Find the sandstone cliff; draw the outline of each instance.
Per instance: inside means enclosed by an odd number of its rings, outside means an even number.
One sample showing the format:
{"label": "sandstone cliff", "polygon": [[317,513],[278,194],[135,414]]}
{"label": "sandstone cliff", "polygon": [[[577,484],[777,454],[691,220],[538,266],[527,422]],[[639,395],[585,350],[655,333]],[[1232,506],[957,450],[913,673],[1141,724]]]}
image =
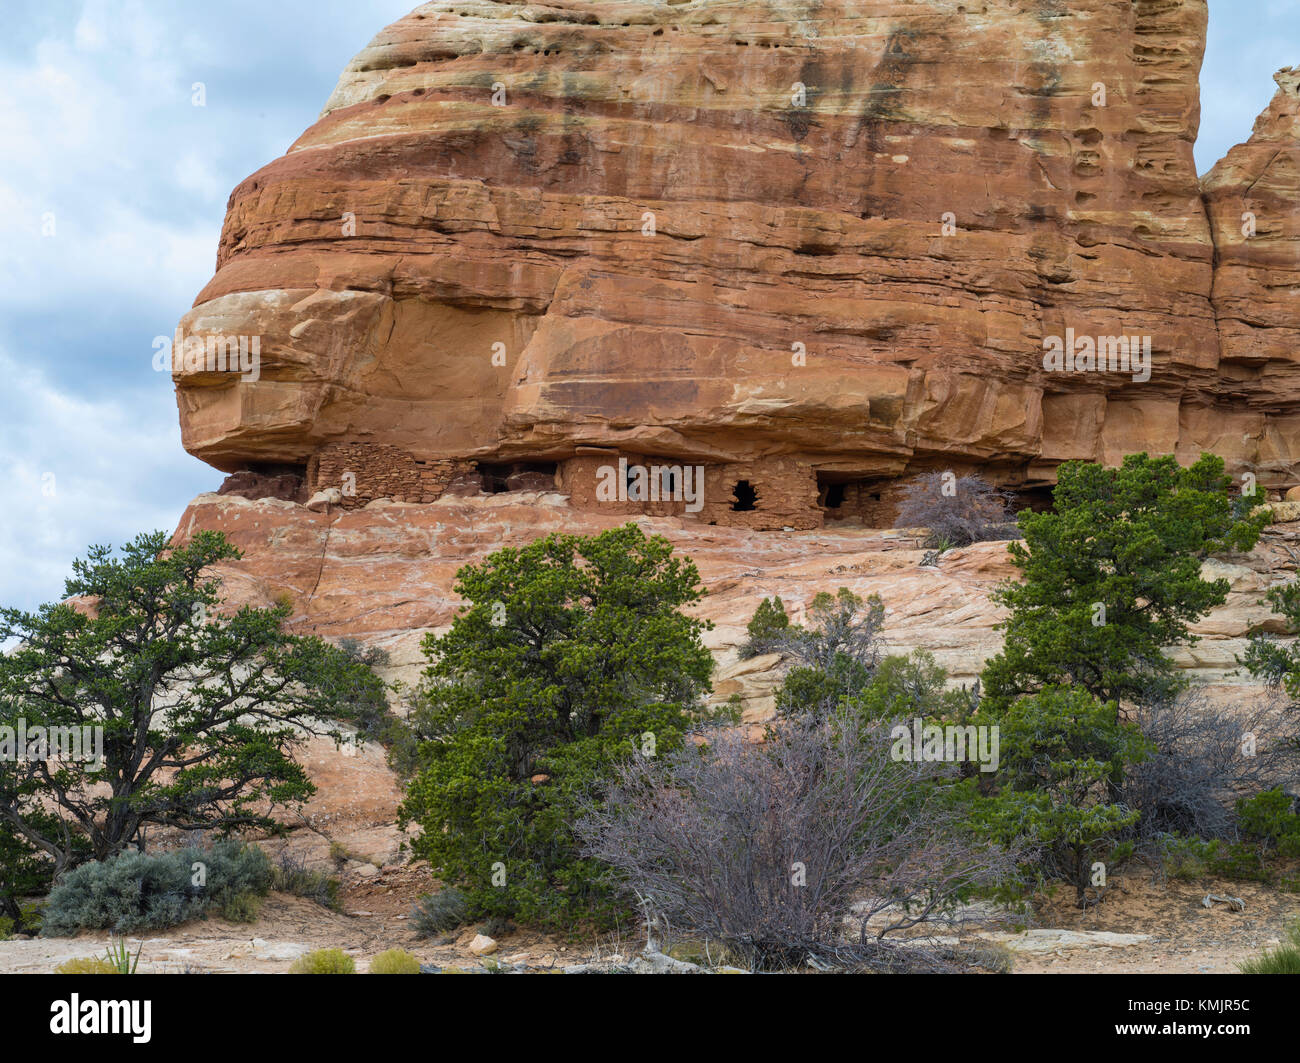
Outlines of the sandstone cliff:
{"label": "sandstone cliff", "polygon": [[[1300,483],[1300,395],[1290,378],[1300,314],[1296,293],[1300,207],[1297,72],[1282,72],[1274,106],[1201,187],[1193,162],[1206,0],[970,0],[693,0],[678,2],[428,2],[384,31],[351,62],[319,120],[289,151],[234,190],[214,276],[181,326],[190,337],[258,337],[263,365],[255,382],[192,360],[175,374],[186,448],[221,470],[297,471],[314,491],[349,477],[345,506],[385,497],[421,502],[529,472],[552,478],[571,499],[589,498],[596,470],[616,459],[703,464],[710,523],[817,528],[828,515],[888,524],[896,479],[921,469],[978,467],[1011,487],[1047,486],[1065,458],[1112,460],[1141,448],[1190,458],[1207,447],[1275,489]],[[1047,337],[1149,339],[1151,373],[1044,371]],[[736,505],[742,480],[758,501]]]}
{"label": "sandstone cliff", "polygon": [[[1204,0],[927,0],[688,0],[673,2],[428,2],[383,32],[350,64],[319,120],[289,151],[233,191],[214,276],[181,326],[191,341],[175,374],[185,446],[232,477],[218,496],[196,499],[179,532],[219,526],[247,551],[227,581],[236,599],[266,601],[287,591],[299,629],[365,638],[394,650],[397,674],[413,677],[420,634],[451,622],[457,567],[555,529],[590,533],[638,517],[701,563],[723,668],[763,594],[799,601],[841,585],[884,595],[896,647],[928,646],[958,678],[970,678],[999,643],[987,589],[1010,574],[1002,547],[990,543],[921,570],[915,543],[890,528],[899,487],[920,470],[977,468],[1039,505],[1060,461],[1211,449],[1276,492],[1300,483],[1300,375],[1293,371],[1300,319],[1300,69],[1278,73],[1278,94],[1249,137],[1200,182],[1192,163],[1207,12]],[[1268,620],[1258,595],[1295,566],[1274,548],[1233,570],[1234,599],[1202,625],[1207,640],[1179,661],[1210,680],[1225,678],[1247,630]],[[1048,371],[1043,355],[1052,337],[1150,339],[1150,371]],[[262,359],[255,381],[204,363],[204,342],[256,338]],[[740,690],[761,710],[761,663],[721,674],[719,694]],[[636,465],[657,466],[655,496],[628,493]],[[658,488],[690,483],[700,468],[698,504]],[[619,493],[600,494],[612,469]]]}

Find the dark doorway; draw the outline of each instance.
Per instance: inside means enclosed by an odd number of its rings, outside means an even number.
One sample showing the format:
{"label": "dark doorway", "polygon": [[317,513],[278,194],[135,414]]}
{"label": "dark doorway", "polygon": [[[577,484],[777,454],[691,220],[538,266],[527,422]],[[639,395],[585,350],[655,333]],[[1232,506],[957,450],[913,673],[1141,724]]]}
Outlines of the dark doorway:
{"label": "dark doorway", "polygon": [[511,474],[513,468],[508,465],[478,464],[478,471],[482,479],[483,491],[487,493],[503,493],[507,491],[506,481]]}
{"label": "dark doorway", "polygon": [[477,470],[482,480],[482,490],[486,493],[502,493],[519,490],[553,490],[558,465],[553,462],[516,462],[507,464],[478,463]]}
{"label": "dark doorway", "polygon": [[1026,509],[1036,512],[1044,512],[1052,509],[1054,498],[1054,487],[1050,485],[1014,489],[1010,490],[1010,509],[1014,514]]}

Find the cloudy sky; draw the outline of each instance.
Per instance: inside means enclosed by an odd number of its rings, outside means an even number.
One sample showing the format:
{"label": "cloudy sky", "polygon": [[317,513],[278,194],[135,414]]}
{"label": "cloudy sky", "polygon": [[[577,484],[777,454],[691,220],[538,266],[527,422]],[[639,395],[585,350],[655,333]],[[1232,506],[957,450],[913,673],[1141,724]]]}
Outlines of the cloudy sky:
{"label": "cloudy sky", "polygon": [[[170,378],[152,371],[153,337],[169,334],[211,275],[227,196],[236,183],[280,154],[313,122],[346,62],[381,28],[417,5],[409,0],[5,0],[5,32],[0,35],[0,481],[8,486],[0,512],[0,604],[30,607],[60,595],[70,561],[93,542],[118,543],[142,530],[174,528],[189,498],[218,486],[223,476],[182,451]],[[1196,156],[1202,172],[1241,139],[1274,93],[1273,71],[1300,61],[1300,0],[1210,0],[1211,28],[1203,85],[1203,123]],[[203,83],[207,106],[193,106],[194,83]]]}

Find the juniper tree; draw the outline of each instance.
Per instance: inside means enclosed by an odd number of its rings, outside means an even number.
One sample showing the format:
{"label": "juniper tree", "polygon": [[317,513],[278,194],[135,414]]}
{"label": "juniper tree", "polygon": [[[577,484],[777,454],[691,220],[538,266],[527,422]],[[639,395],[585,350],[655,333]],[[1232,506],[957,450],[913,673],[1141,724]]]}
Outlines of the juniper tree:
{"label": "juniper tree", "polygon": [[1195,642],[1189,626],[1227,599],[1228,581],[1203,579],[1201,563],[1211,552],[1251,549],[1266,517],[1242,515],[1230,494],[1222,459],[1206,453],[1191,467],[1181,469],[1173,457],[1127,456],[1118,469],[1087,462],[1067,462],[1060,467],[1052,512],[1019,514],[1024,540],[1008,546],[1021,578],[996,590],[994,600],[1010,609],[1002,653],[988,662],[983,675],[984,708],[997,713],[1019,697],[1054,684],[1076,684],[1106,703],[1143,696],[1166,696],[1179,685],[1164,647]]}
{"label": "juniper tree", "polygon": [[1112,795],[1112,784],[1127,765],[1142,761],[1150,747],[1137,728],[1118,719],[1114,704],[1103,705],[1083,690],[1052,687],[1016,702],[999,721],[1000,765],[993,780],[975,777],[970,785],[995,792],[977,801],[973,813],[994,840],[1008,841],[1027,836],[1038,851],[1040,869],[1050,877],[1061,877],[1076,887],[1076,903],[1082,908],[1097,859],[1104,856],[1137,821],[1140,813]]}
{"label": "juniper tree", "polygon": [[572,830],[580,806],[618,762],[635,754],[659,755],[680,746],[687,731],[702,720],[712,661],[699,636],[707,624],[680,611],[704,596],[694,563],[673,556],[671,544],[630,524],[592,537],[553,534],[522,549],[506,548],[458,572],[457,592],[470,603],[445,635],[425,639],[424,650],[430,660],[411,722],[418,741],[417,768],[400,811],[401,821],[419,824],[412,849],[464,892],[472,916],[509,916],[544,924],[613,915],[600,864],[580,854]]}
{"label": "juniper tree", "polygon": [[884,654],[883,630],[886,609],[878,594],[864,599],[842,586],[834,595],[824,591],[815,595],[808,610],[809,627],[790,626],[783,639],[783,649],[798,662],[785,677],[776,694],[776,708],[782,716],[810,713],[824,717],[845,698],[859,693],[871,679]]}
{"label": "juniper tree", "polygon": [[220,584],[211,567],[241,555],[219,532],[203,531],[186,544],[173,545],[163,531],[140,535],[118,553],[99,545],[75,562],[64,593],[86,603],[86,609],[64,602],[43,605],[36,612],[0,609],[0,641],[17,640],[13,649],[0,656],[0,729],[102,729],[102,758],[34,756],[0,758],[0,821],[16,843],[47,857],[56,876],[85,854],[103,861],[141,839],[147,826],[228,833],[240,828],[279,829],[279,810],[301,803],[315,790],[292,752],[308,733],[341,735],[324,721],[347,713],[347,704],[373,704],[384,687],[371,670],[320,640],[285,633],[288,605],[221,612]]}

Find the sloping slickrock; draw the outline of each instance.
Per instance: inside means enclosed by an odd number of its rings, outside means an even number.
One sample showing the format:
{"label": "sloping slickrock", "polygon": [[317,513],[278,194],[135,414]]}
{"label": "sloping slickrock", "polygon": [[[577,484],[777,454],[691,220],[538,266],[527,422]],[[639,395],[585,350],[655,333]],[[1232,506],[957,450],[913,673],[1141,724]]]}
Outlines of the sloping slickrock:
{"label": "sloping slickrock", "polygon": [[[245,554],[244,560],[221,566],[228,602],[268,605],[287,594],[293,608],[292,629],[332,639],[351,636],[388,650],[392,658],[390,676],[413,684],[425,662],[418,647],[425,632],[447,630],[463,602],[454,591],[456,571],[505,546],[521,547],[551,532],[595,534],[627,519],[575,511],[558,495],[520,493],[444,499],[431,505],[373,504],[364,509],[315,512],[287,501],[204,494],[189,506],[176,533],[183,539],[205,529],[221,529]],[[646,534],[660,534],[696,563],[708,593],[695,612],[715,625],[703,638],[716,658],[715,701],[739,693],[749,722],[770,718],[781,665],[770,655],[738,662],[747,624],[763,597],[780,596],[793,619],[800,621],[816,593],[846,586],[859,595],[879,594],[886,607],[885,638],[892,653],[927,648],[958,682],[971,682],[1002,643],[996,626],[1006,614],[988,598],[998,583],[1015,575],[1004,543],[984,543],[944,553],[938,565],[921,567],[925,552],[909,534],[852,529],[784,533],[706,526],[681,518],[640,518]],[[1279,538],[1293,533],[1276,526],[1253,553],[1227,561],[1206,561],[1205,577],[1230,581],[1229,599],[1193,628],[1203,641],[1172,654],[1179,665],[1201,680],[1241,682],[1231,674],[1250,630],[1278,627],[1262,596],[1269,587],[1295,576],[1296,560]]]}

